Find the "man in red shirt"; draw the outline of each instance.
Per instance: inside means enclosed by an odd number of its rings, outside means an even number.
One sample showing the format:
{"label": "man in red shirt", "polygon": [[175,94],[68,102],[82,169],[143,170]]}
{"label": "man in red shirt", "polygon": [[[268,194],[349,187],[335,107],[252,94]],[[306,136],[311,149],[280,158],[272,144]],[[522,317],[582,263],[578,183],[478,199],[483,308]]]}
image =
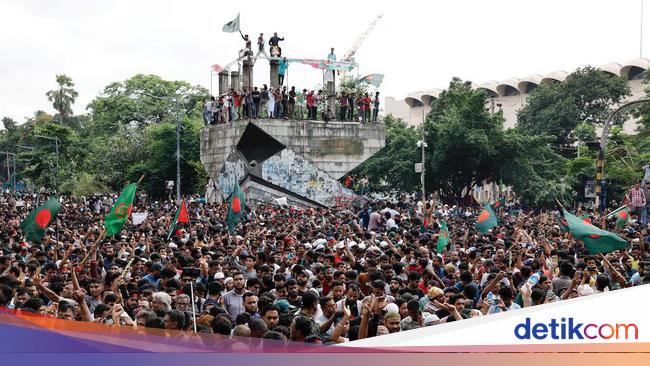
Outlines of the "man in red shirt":
{"label": "man in red shirt", "polygon": [[636,215],[640,218],[641,216],[641,212],[644,208],[646,204],[645,193],[640,187],[640,182],[636,182],[633,188],[631,188],[626,197],[629,201],[629,205],[630,213]]}
{"label": "man in red shirt", "polygon": [[307,99],[308,119],[316,120],[315,104],[315,100],[313,91],[310,91],[308,95],[307,94]]}
{"label": "man in red shirt", "polygon": [[364,106],[365,116],[364,121],[371,121],[371,105],[372,101],[368,93],[365,93],[365,96],[362,101]]}

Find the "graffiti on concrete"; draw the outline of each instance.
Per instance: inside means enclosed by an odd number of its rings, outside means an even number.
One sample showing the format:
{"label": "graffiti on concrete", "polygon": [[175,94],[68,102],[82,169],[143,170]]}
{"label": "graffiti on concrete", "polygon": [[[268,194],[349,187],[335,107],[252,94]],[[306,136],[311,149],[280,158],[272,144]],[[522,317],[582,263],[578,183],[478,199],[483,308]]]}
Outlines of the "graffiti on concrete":
{"label": "graffiti on concrete", "polygon": [[235,184],[236,183],[241,181],[246,175],[246,170],[245,163],[241,160],[238,159],[233,161],[226,161],[223,168],[222,172],[218,175],[217,180],[217,184],[224,197],[229,196]]}
{"label": "graffiti on concrete", "polygon": [[262,178],[267,181],[327,206],[330,206],[336,203],[337,197],[354,197],[355,195],[352,191],[344,187],[336,180],[332,178],[326,173],[320,170],[310,162],[289,149],[285,149],[281,153],[277,154],[262,163]]}

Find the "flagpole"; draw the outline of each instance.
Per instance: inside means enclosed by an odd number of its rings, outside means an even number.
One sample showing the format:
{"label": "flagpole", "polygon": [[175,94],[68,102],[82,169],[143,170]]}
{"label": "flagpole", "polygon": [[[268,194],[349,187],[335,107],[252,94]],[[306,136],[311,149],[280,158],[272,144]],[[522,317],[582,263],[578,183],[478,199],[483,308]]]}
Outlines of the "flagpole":
{"label": "flagpole", "polygon": [[194,279],[190,282],[191,298],[192,307],[193,327],[194,333],[197,333],[196,319],[195,304],[195,300],[193,288]]}

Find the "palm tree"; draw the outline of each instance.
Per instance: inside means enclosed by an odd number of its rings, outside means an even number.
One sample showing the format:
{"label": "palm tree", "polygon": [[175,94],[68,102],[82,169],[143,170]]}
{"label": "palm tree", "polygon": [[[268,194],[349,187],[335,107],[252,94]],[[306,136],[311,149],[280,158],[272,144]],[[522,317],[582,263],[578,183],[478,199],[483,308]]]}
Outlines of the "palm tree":
{"label": "palm tree", "polygon": [[74,84],[71,78],[64,74],[60,75],[56,75],[56,81],[60,88],[54,90],[48,91],[46,95],[49,101],[53,103],[54,109],[58,111],[61,119],[71,116],[73,112],[71,107],[78,95],[77,91],[73,90]]}

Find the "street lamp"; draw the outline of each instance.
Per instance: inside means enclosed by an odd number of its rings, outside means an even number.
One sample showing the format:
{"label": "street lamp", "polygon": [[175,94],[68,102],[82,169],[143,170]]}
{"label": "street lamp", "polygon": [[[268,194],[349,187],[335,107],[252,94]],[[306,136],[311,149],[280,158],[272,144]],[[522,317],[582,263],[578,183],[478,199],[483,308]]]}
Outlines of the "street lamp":
{"label": "street lamp", "polygon": [[177,200],[177,204],[180,204],[181,198],[181,184],[180,161],[181,156],[180,151],[180,106],[177,98],[157,96],[142,92],[138,92],[138,94],[152,98],[165,101],[174,104],[176,111],[176,159],[177,157],[176,166],[176,182]]}
{"label": "street lamp", "polygon": [[13,173],[12,178],[12,185],[14,192],[16,189],[16,154],[11,152],[4,151],[0,151],[0,153],[5,154],[6,154],[7,168],[8,174],[9,172],[9,156],[12,156]]}
{"label": "street lamp", "polygon": [[609,134],[615,118],[624,111],[630,107],[639,104],[650,102],[650,98],[643,98],[631,101],[630,101],[621,105],[608,116],[603,126],[600,142],[598,157],[596,168],[596,201],[595,199],[596,206],[601,212],[604,211],[604,193],[601,186],[604,178],[604,155],[607,143],[609,138]]}
{"label": "street lamp", "polygon": [[59,163],[59,145],[60,141],[58,137],[54,137],[46,136],[36,134],[32,136],[51,140],[55,141],[56,163],[55,179],[54,186],[55,192],[59,191],[58,190],[58,185]]}
{"label": "street lamp", "polygon": [[423,131],[422,136],[422,140],[417,141],[416,146],[417,144],[417,147],[421,148],[421,176],[422,196],[422,201],[424,206],[426,200],[425,181],[425,150],[428,146],[428,145],[424,140],[424,126],[422,126]]}

